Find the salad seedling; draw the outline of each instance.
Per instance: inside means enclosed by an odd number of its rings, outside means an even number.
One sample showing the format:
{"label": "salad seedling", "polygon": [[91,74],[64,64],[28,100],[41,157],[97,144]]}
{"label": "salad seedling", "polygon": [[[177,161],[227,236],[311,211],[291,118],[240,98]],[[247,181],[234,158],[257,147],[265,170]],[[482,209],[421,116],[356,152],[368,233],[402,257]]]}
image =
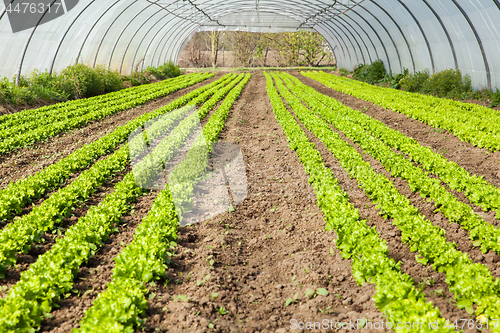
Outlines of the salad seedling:
{"label": "salad seedling", "polygon": [[324,288],[318,288],[315,290],[316,289],[311,289],[307,290],[304,296],[305,297],[313,296],[311,297],[314,298],[317,296],[325,296],[329,295],[329,292]]}
{"label": "salad seedling", "polygon": [[285,305],[285,306],[289,306],[292,303],[297,303],[299,298],[298,297],[298,292],[292,297],[294,298],[290,298],[286,300]]}
{"label": "salad seedling", "polygon": [[322,309],[318,307],[319,311],[323,313],[324,314],[328,314],[333,313],[333,310],[330,309],[333,307],[329,306],[327,308],[323,309]]}
{"label": "salad seedling", "polygon": [[187,295],[176,295],[178,296],[173,297],[175,296],[171,296],[174,302],[178,300],[183,301],[187,298]]}

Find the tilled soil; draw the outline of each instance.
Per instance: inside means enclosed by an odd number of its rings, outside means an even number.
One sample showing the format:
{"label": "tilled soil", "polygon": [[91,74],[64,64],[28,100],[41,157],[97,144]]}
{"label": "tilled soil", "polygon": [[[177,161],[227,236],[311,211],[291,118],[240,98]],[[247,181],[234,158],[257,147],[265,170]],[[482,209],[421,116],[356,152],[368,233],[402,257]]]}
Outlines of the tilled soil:
{"label": "tilled soil", "polygon": [[67,156],[84,145],[92,142],[112,132],[119,126],[123,126],[129,121],[134,119],[144,114],[155,110],[163,106],[193,90],[198,88],[220,78],[223,75],[218,73],[214,77],[155,100],[151,101],[139,106],[108,116],[103,119],[89,122],[86,126],[66,132],[60,134],[54,137],[23,148],[17,151],[0,155],[0,188],[4,188],[10,183],[34,174],[39,171]]}
{"label": "tilled soil", "polygon": [[[147,320],[136,332],[270,332],[305,331],[294,328],[300,323],[319,323],[333,326],[338,323],[367,319],[375,328],[362,328],[359,332],[388,331],[384,329],[375,329],[385,319],[374,305],[375,286],[369,283],[358,287],[352,276],[349,259],[342,259],[335,245],[336,233],[325,231],[324,217],[317,205],[315,195],[296,154],[288,148],[286,138],[274,116],[265,88],[265,78],[261,72],[255,72],[231,111],[219,140],[238,144],[243,152],[248,184],[248,195],[234,210],[190,226],[180,228],[176,254],[165,278],[149,285]],[[459,310],[447,288],[444,275],[416,262],[415,256],[401,240],[400,233],[390,219],[384,219],[371,201],[342,168],[339,163],[319,140],[306,130],[308,136],[322,155],[327,167],[331,168],[354,205],[370,226],[374,226],[388,245],[390,257],[402,262],[402,272],[411,275],[416,284],[439,309],[443,317],[451,320],[473,318],[464,310]],[[123,218],[124,222],[89,263],[80,269],[76,279],[74,292],[69,294],[42,324],[43,332],[68,332],[75,326],[111,277],[114,257],[132,240],[134,229],[149,210],[157,193],[153,191],[138,199],[134,211]],[[364,112],[439,152],[443,150],[446,156],[471,172],[481,174],[497,187],[500,183],[499,153],[488,154],[446,133],[438,133],[428,126],[406,117],[334,91],[298,74],[298,78],[320,91]],[[445,229],[448,240],[454,242],[475,261],[486,265],[499,278],[498,256],[490,253],[483,255],[471,246],[466,233],[439,213],[433,213],[433,205],[410,191],[405,181],[391,177],[378,161],[364,155],[376,170],[386,175],[396,186],[433,223]],[[23,268],[29,266],[30,257],[39,253],[28,253]],[[163,105],[175,97],[171,95],[164,99]],[[59,149],[70,149],[71,141]],[[93,197],[90,202],[97,204],[99,198]],[[339,329],[343,333],[355,329]],[[466,199],[458,194],[459,199],[468,203]],[[179,97],[189,89],[177,93]],[[13,273],[11,284],[17,279]],[[464,157],[468,151],[473,157]]]}
{"label": "tilled soil", "polygon": [[[145,327],[146,332],[175,332],[194,331],[239,332],[286,331],[294,321],[303,322],[330,320],[334,323],[364,318],[381,323],[382,316],[371,299],[375,291],[373,285],[358,286],[352,277],[349,260],[343,260],[334,244],[336,233],[324,231],[323,215],[316,204],[314,194],[296,154],[290,150],[280,126],[275,119],[265,89],[265,79],[259,71],[253,77],[234,106],[221,136],[221,140],[238,143],[243,152],[249,185],[248,197],[233,211],[192,226],[180,229],[180,239],[176,257],[168,272],[167,280],[150,287],[148,318]],[[306,291],[326,288],[328,296],[305,296]],[[288,298],[292,302],[287,306]]]}
{"label": "tilled soil", "polygon": [[399,131],[409,137],[413,138],[423,145],[431,148],[437,153],[441,154],[449,160],[455,162],[472,174],[482,175],[487,181],[500,188],[500,151],[493,152],[473,146],[472,144],[462,141],[452,134],[441,129],[435,128],[391,110],[387,110],[370,102],[361,100],[354,97],[331,89],[314,80],[306,77],[295,71],[293,74],[304,83],[312,87],[321,93],[329,96],[352,108],[360,111],[382,122],[391,128]]}

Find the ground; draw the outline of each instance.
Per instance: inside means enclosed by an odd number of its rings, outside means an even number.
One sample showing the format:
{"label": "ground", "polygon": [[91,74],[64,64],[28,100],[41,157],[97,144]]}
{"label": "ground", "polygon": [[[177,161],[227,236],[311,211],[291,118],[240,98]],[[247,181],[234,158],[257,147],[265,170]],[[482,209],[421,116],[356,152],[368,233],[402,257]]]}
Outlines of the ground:
{"label": "ground", "polygon": [[[349,259],[342,259],[335,245],[336,233],[325,231],[324,217],[317,205],[315,195],[295,152],[289,149],[284,134],[274,116],[265,88],[265,78],[261,72],[255,72],[232,109],[219,140],[238,144],[243,152],[249,186],[247,198],[232,211],[194,225],[180,229],[176,253],[165,278],[149,286],[147,320],[139,332],[286,332],[294,322],[319,322],[326,318],[334,323],[365,318],[374,323],[384,320],[383,314],[378,311],[372,299],[376,288],[369,283],[359,287],[352,278]],[[149,192],[135,203],[135,210],[123,218],[123,223],[102,248],[78,273],[74,289],[42,324],[41,332],[69,332],[77,323],[109,280],[114,263],[112,259],[131,241],[135,229],[152,205],[156,192]],[[440,310],[443,317],[451,320],[472,318],[465,310],[459,310],[452,300],[443,275],[415,262],[415,255],[401,242],[400,233],[389,219],[384,219],[368,198],[321,143],[306,131],[350,198],[352,203],[389,244],[389,256],[402,262],[402,271],[411,275],[427,296]],[[473,173],[479,174],[496,186],[500,187],[500,152],[490,153],[459,140],[454,136],[393,112],[332,90],[295,72],[290,72],[305,83],[330,96],[377,119],[428,146]],[[199,86],[204,82],[137,108],[111,116],[55,138],[1,158],[0,173],[3,185],[33,173],[65,156],[84,143],[92,141],[142,113],[155,109]],[[391,179],[399,190],[435,224],[445,229],[448,240],[456,242],[459,249],[469,254],[473,261],[487,265],[495,277],[500,277],[499,256],[493,253],[483,254],[471,245],[466,233],[435,211],[433,205],[410,191],[407,182],[390,177],[379,163],[364,155],[374,168]],[[34,247],[29,254],[20,256],[19,265],[7,272],[6,286],[12,286],[19,278],[19,273],[24,270],[60,236],[56,233],[45,236],[47,243]],[[90,205],[97,204],[122,176],[118,175],[75,212],[75,217],[66,219],[61,232],[84,214]],[[491,213],[481,213],[490,223],[499,224]],[[455,193],[460,200],[469,203],[463,195]],[[325,288],[329,295],[322,295],[318,288]],[[309,296],[304,295],[309,289],[315,292]],[[365,327],[360,332],[373,331]]]}

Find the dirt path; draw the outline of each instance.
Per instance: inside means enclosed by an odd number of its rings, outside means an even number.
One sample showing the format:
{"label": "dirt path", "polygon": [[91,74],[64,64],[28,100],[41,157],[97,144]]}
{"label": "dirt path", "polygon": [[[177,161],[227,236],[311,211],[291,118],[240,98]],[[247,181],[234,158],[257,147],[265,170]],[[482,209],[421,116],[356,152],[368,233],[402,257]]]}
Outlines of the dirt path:
{"label": "dirt path", "polygon": [[[238,205],[236,211],[181,229],[177,257],[168,272],[168,280],[150,287],[148,318],[145,328],[146,332],[202,332],[206,331],[225,332],[283,332],[289,328],[292,319],[305,322],[326,319],[336,321],[355,320],[363,317],[379,322],[383,319],[371,299],[375,288],[369,284],[359,288],[352,277],[349,260],[342,260],[334,245],[335,233],[324,231],[323,215],[316,204],[314,194],[296,154],[289,149],[281,128],[275,119],[266,93],[264,76],[258,71],[252,78],[233,108],[221,137],[222,141],[238,143],[243,151],[249,185],[249,193],[246,199]],[[304,297],[306,290],[326,287],[329,296]],[[298,292],[298,301],[286,306],[286,301]],[[214,260],[212,268],[209,260]]]}
{"label": "dirt path", "polygon": [[[317,205],[313,190],[295,152],[291,151],[271,108],[262,72],[255,72],[230,112],[220,140],[238,144],[243,152],[248,183],[248,196],[232,211],[179,230],[179,240],[175,258],[167,273],[167,277],[149,285],[147,321],[137,332],[288,332],[294,323],[321,322],[325,319],[330,323],[355,321],[364,317],[372,322],[382,322],[383,316],[377,309],[372,299],[375,289],[373,285],[358,286],[353,279],[349,260],[342,259],[335,245],[336,233],[325,231],[324,217]],[[471,317],[463,310],[459,310],[452,300],[443,275],[417,263],[414,254],[401,241],[400,233],[390,220],[383,219],[369,199],[319,140],[306,131],[322,155],[326,165],[331,169],[363,218],[380,233],[389,246],[389,256],[402,262],[402,271],[410,275],[447,319],[463,319]],[[75,293],[70,293],[42,324],[42,332],[70,332],[110,279],[114,265],[113,258],[131,241],[136,227],[153,203],[156,193],[150,192],[137,200],[134,211],[124,217],[118,233],[113,234],[100,251],[79,272],[75,282]],[[360,100],[331,90],[294,72],[304,83],[352,107],[360,110],[430,147],[472,172],[482,174],[496,186],[500,186],[500,153],[490,154],[464,143],[447,133],[438,133],[428,126]],[[378,162],[364,155],[374,168],[389,177],[400,191],[434,223],[445,229],[449,240],[457,242],[459,249],[470,254],[473,261],[485,264],[500,278],[499,257],[472,249],[465,233],[455,224],[450,225],[440,213],[434,214],[432,205],[410,191],[406,182],[389,176]],[[13,167],[15,175],[8,175],[5,159],[0,171],[15,180],[63,157],[47,158],[47,153],[61,151],[64,156],[76,149],[74,142],[87,138],[82,129],[68,133],[53,148],[50,141],[21,151],[7,158],[27,162]],[[206,82],[120,114],[121,118],[106,123],[107,119],[88,126],[89,135],[99,136],[132,118],[161,106]],[[24,269],[53,243],[56,234],[46,244],[21,257],[18,269],[10,271],[10,284],[15,283]],[[109,183],[76,212],[76,216],[84,214],[88,205],[98,203],[101,195],[108,192],[115,184]],[[304,296],[307,290],[327,289],[329,295]],[[65,221],[65,228],[75,222],[73,218]],[[363,328],[359,332],[386,332]]]}

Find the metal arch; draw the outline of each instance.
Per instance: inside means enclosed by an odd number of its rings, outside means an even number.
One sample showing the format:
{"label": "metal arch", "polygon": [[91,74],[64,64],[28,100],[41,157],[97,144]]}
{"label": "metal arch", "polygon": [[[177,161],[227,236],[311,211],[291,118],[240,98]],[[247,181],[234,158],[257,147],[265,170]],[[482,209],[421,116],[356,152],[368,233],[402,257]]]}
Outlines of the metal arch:
{"label": "metal arch", "polygon": [[[30,43],[33,36],[36,30],[40,23],[43,19],[48,11],[45,11],[41,16],[37,23],[31,32],[29,37],[28,38],[22,54],[16,78],[16,85],[19,85],[22,68],[25,56]],[[58,0],[53,0],[50,4],[49,8],[53,7],[51,6]]]}
{"label": "metal arch", "polygon": [[[130,45],[134,39],[137,34],[148,21],[156,15],[161,12],[163,11],[160,9],[141,24],[138,29],[137,29],[129,40],[129,41],[124,51],[122,59],[120,65],[120,73],[122,72],[123,68],[123,64]],[[151,28],[153,27],[163,19],[167,16],[165,15],[163,15],[160,19],[156,21],[156,22]],[[142,39],[141,42],[142,44]]]}
{"label": "metal arch", "polygon": [[435,67],[434,60],[430,44],[424,31],[420,23],[402,0],[398,0],[398,1],[407,11],[410,14],[417,25],[424,38],[428,51],[430,56],[432,69],[433,73],[435,73]]}
{"label": "metal arch", "polygon": [[[169,35],[169,39],[171,37],[174,41],[178,39],[179,34],[182,34],[182,31],[186,29],[179,27],[176,29],[175,29],[173,34]],[[162,53],[164,52],[165,48],[167,45],[167,43],[164,43],[162,48],[158,56],[158,59],[156,67],[158,67],[161,65]],[[167,49],[163,58],[163,64],[165,63],[167,58],[169,54],[169,50]]]}
{"label": "metal arch", "polygon": [[[293,6],[288,6],[291,8],[287,8],[287,12],[291,15],[297,16],[305,18],[304,12],[311,8],[306,6],[301,3],[302,2],[292,1],[282,2],[284,4],[288,4],[291,2],[295,5]],[[279,10],[283,8],[274,8],[273,3],[269,6],[270,8],[270,12],[275,14],[279,14]],[[189,16],[183,17],[179,15],[173,13],[173,15],[182,19],[192,21]],[[227,7],[224,12],[231,13],[236,12],[231,7]],[[232,1],[231,4],[232,6],[236,7],[234,4],[241,3],[248,3],[245,1]],[[301,7],[305,9],[301,11],[297,11],[293,10],[293,7]],[[204,25],[204,22],[194,22],[192,23]],[[253,6],[249,6],[249,10],[255,11]],[[259,9],[259,12],[266,12],[265,10]],[[221,13],[221,11],[217,11],[217,15]],[[314,5],[315,6],[321,9],[321,7]],[[196,14],[191,14],[191,16]],[[223,24],[219,26],[224,26]]]}
{"label": "metal arch", "polygon": [[474,34],[481,51],[483,58],[487,77],[487,81],[489,90],[493,89],[492,88],[491,83],[491,73],[489,65],[483,44],[481,39],[477,31],[472,23],[472,22],[467,14],[463,9],[457,2],[456,0],[451,0],[456,6],[460,11],[468,23]]}
{"label": "metal arch", "polygon": [[149,5],[145,7],[141,10],[137,12],[137,13],[124,27],[117,38],[116,39],[111,52],[110,55],[108,63],[108,70],[111,66],[111,64],[113,56],[119,41],[125,31],[136,18],[146,10],[154,4],[149,4]]}
{"label": "metal arch", "polygon": [[[149,43],[144,53],[146,57],[151,46],[154,41],[159,33],[170,23],[173,21],[171,20],[169,21],[168,21],[158,30]],[[158,48],[162,41],[168,34],[168,32],[170,32],[174,26],[175,25],[173,25],[168,28],[167,32],[163,35],[158,42],[158,43],[155,48],[155,50],[152,56],[152,60],[154,57]],[[139,50],[139,46],[136,50],[133,61],[135,64],[136,57]],[[145,62],[143,62],[141,66],[142,70],[144,67]],[[185,20],[179,19],[181,23],[187,21]],[[132,67],[132,71],[133,73],[133,69]]]}
{"label": "metal arch", "polygon": [[399,50],[391,35],[387,29],[381,22],[378,18],[365,8],[361,5],[358,5],[358,7],[362,8],[376,20],[379,24],[385,31],[389,38],[393,44],[395,48],[395,50],[397,54],[398,60],[400,64],[400,70],[402,71],[401,57],[399,53]]}
{"label": "metal arch", "polygon": [[[416,68],[414,59],[412,51],[409,43],[399,24],[396,21],[388,12],[386,12],[388,11],[375,1],[370,1],[373,3],[383,11],[392,21],[394,23],[401,34],[403,38],[408,49],[413,67],[413,71],[416,72]],[[403,72],[403,70],[401,67],[401,72]],[[401,61],[400,59],[400,63],[401,65]]]}
{"label": "metal arch", "polygon": [[94,1],[90,1],[84,9],[80,11],[80,12],[76,17],[71,23],[67,30],[65,32],[58,45],[51,64],[49,71],[49,75],[52,75],[54,65],[57,58],[57,56],[62,45],[67,35],[75,23],[79,18],[86,10],[91,5],[96,2]]}
{"label": "metal arch", "polygon": [[[160,45],[163,41],[165,37],[169,36],[170,31],[176,26],[174,25],[172,25],[167,31],[162,38],[161,38],[156,46],[151,58],[151,65],[153,65],[154,59]],[[163,51],[161,51],[159,56],[158,57],[158,63],[159,63],[161,56],[161,54]],[[144,66],[145,62],[144,61],[142,66]],[[181,25],[185,25],[183,24],[181,23]],[[147,55],[147,53],[144,54]],[[161,49],[163,50],[163,48]]]}
{"label": "metal arch", "polygon": [[[159,64],[161,60],[160,60],[162,56],[163,51],[166,45],[166,43],[163,43],[164,38],[167,38],[167,41],[170,36],[171,36],[170,31],[172,31],[172,29],[174,29],[172,33],[172,34],[176,32],[174,31],[177,31],[175,25],[174,25],[170,27],[167,32],[160,40],[155,48],[155,49],[151,58],[151,60],[150,64],[153,65],[154,65],[154,61],[156,53],[161,44],[163,44],[163,46],[161,49],[160,53],[159,53],[157,58],[158,58],[157,64]],[[186,25],[182,23],[181,22],[181,27],[183,27]],[[144,61],[143,65],[143,67],[145,63]]]}
{"label": "metal arch", "polygon": [[[193,27],[192,31],[191,31],[182,43],[180,47],[177,50],[173,61],[178,64],[178,60],[180,55],[183,51],[191,38],[193,37],[196,32],[196,27]],[[255,0],[257,1],[259,0]]]}
{"label": "metal arch", "polygon": [[[156,2],[152,2],[151,0],[145,0],[148,2],[154,4],[158,6],[164,10],[169,14],[173,16],[182,20],[188,20],[192,22],[193,24],[197,24],[197,23],[193,21],[189,18],[183,17],[178,14],[177,14],[172,11],[161,5]],[[209,16],[209,20],[211,20],[210,18]],[[180,6],[183,7],[184,5]],[[196,6],[195,8],[197,9]],[[176,2],[178,2],[177,0]]]}
{"label": "metal arch", "polygon": [[[338,30],[341,30],[347,38],[351,45],[354,51],[355,56],[356,58],[356,60],[359,64],[359,58],[356,49],[354,45],[347,35],[343,30],[339,28]],[[325,22],[324,23],[326,27],[327,25],[329,32],[330,30],[330,34],[332,34],[335,32],[336,32],[333,26]],[[346,49],[348,49],[348,45],[340,35],[338,35],[338,36],[346,46]],[[351,58],[352,60],[350,53],[349,51],[350,60]],[[360,50],[362,53],[361,49]],[[358,45],[359,47],[359,44]]]}
{"label": "metal arch", "polygon": [[[355,27],[354,27],[341,16],[338,16],[335,18],[340,19],[356,33],[363,44],[364,45],[367,52],[367,54],[370,60],[370,63],[373,62],[369,49],[363,38]],[[373,44],[372,42],[372,45],[376,52],[376,50]]]}
{"label": "metal arch", "polygon": [[[162,49],[161,49],[159,58],[158,59],[158,64],[159,64],[161,56],[161,55],[164,51],[164,49],[166,45],[163,45]],[[337,37],[335,37],[339,43],[339,44],[341,47],[342,51],[344,54],[345,57],[345,53],[344,48],[340,42],[339,42]],[[268,12],[274,14],[276,14],[276,12],[272,11],[259,10],[261,11],[259,12]],[[161,41],[160,41],[155,50],[153,54],[153,58],[157,51],[157,49],[161,43]],[[351,57],[349,50],[347,50],[349,54],[349,57]],[[233,13],[236,11],[232,11]],[[165,36],[161,39],[163,40],[163,39]]]}
{"label": "metal arch", "polygon": [[[363,63],[365,63],[365,57],[362,49],[358,41],[349,29],[346,30],[350,33],[350,34],[358,46],[359,50],[361,54],[362,60],[363,58]],[[347,28],[344,26],[339,22],[334,22],[333,20],[327,22],[333,24],[336,26],[338,25],[335,23],[338,23],[343,26],[341,27]],[[352,46],[352,42],[344,31],[344,30],[339,27],[339,31],[340,29],[346,36],[351,43]],[[356,54],[357,58],[358,58],[356,50],[355,50]],[[354,44],[353,47],[355,49],[354,47]],[[359,59],[358,62],[359,64]]]}
{"label": "metal arch", "polygon": [[[360,17],[373,31],[377,37],[380,43],[380,44],[384,50],[390,71],[392,71],[392,68],[390,60],[386,47],[377,31],[374,28],[371,24],[370,22],[369,22],[361,15],[356,11],[352,11],[350,12],[354,13]],[[357,21],[355,20],[347,14],[344,15],[355,22]]]}
{"label": "metal arch", "polygon": [[[292,15],[296,15],[305,19],[308,17],[304,14],[307,10],[311,10],[311,6],[307,6],[303,1],[296,1],[293,0],[289,1],[280,2],[275,4],[273,3],[266,5],[260,4],[259,12],[271,11],[272,13],[279,14],[281,9],[286,8],[286,11]],[[239,1],[231,1],[231,7],[226,7],[225,11],[230,13],[234,13],[236,11],[232,7],[239,9],[243,7],[236,5],[239,3],[247,4],[247,1],[243,1],[239,0]],[[322,10],[322,7],[316,4],[309,4],[317,8]],[[255,11],[254,6],[247,6],[253,11]],[[298,11],[294,8],[303,8],[303,10]],[[217,11],[218,15],[222,11]],[[218,17],[225,16],[220,14]],[[293,5],[286,6],[291,3]]]}
{"label": "metal arch", "polygon": [[493,0],[493,1],[499,10],[500,10],[500,1],[498,0]]}
{"label": "metal arch", "polygon": [[[193,27],[186,35],[185,37],[182,37],[182,42],[177,44],[174,51],[172,51],[170,60],[174,62],[177,62],[178,56],[180,52],[181,48],[182,50],[187,43],[188,42],[186,42],[189,36],[190,36],[196,31],[196,27]],[[166,62],[166,58],[168,57],[165,56],[164,60],[164,64]]]}
{"label": "metal arch", "polygon": [[[367,50],[370,50],[369,49],[364,41],[364,40],[356,29],[350,24],[345,20],[344,16],[349,18],[353,22],[363,31],[366,36],[366,37],[370,42],[375,52],[375,54],[378,60],[380,58],[378,54],[378,52],[372,40],[364,28],[358,22],[354,20],[350,17],[345,15],[337,17],[341,19],[347,24],[353,28],[363,41],[367,49]],[[369,51],[368,51],[369,55],[370,59],[370,61],[372,61],[372,57]]]}
{"label": "metal arch", "polygon": [[12,4],[15,0],[8,0],[10,1],[9,4],[5,5],[5,7],[0,16],[0,20],[1,20],[7,11],[7,7]]}
{"label": "metal arch", "polygon": [[332,46],[327,38],[325,36],[325,39],[327,42],[333,55],[335,60],[335,64],[337,64],[337,60],[338,58],[336,56],[335,51],[335,47],[332,47]]}
{"label": "metal arch", "polygon": [[[274,6],[267,5],[263,9],[259,9],[259,13],[265,12],[274,14],[283,15],[291,18],[299,22],[301,21],[296,18],[289,15],[297,16],[302,18],[304,15],[301,14],[301,12],[296,12],[290,9],[286,8],[285,11],[288,15],[279,13],[280,9],[278,8],[274,8]],[[229,14],[233,14],[239,12],[256,12],[252,5],[247,8],[240,7],[236,10],[228,8],[223,11],[219,11],[220,17],[222,17]],[[303,7],[305,12],[310,8],[302,6],[300,3],[294,2],[295,7]],[[202,26],[205,23],[201,22]],[[283,7],[281,9],[283,12]],[[221,25],[224,26],[226,25]]]}
{"label": "metal arch", "polygon": [[[280,4],[287,4],[281,6],[277,3],[272,3],[265,5],[260,5],[259,12],[268,12],[270,11],[276,14],[280,14],[279,11],[285,9],[288,14],[296,16],[306,19],[305,11],[311,10],[311,7],[299,1],[292,1],[283,2]],[[231,5],[241,11],[242,9],[245,11],[256,11],[252,6],[248,6],[248,8],[244,8],[244,6],[237,6],[238,3],[246,4],[246,1],[232,1]],[[233,9],[227,6],[226,12],[232,13],[237,12]],[[316,5],[312,5],[317,7],[321,10],[321,7]],[[296,8],[302,8],[302,10],[296,10]],[[219,14],[219,18],[225,15],[226,14],[220,15]],[[290,17],[292,18],[298,21],[296,18]],[[221,10],[216,13],[221,13]]]}
{"label": "metal arch", "polygon": [[[349,59],[352,59],[351,54],[349,51],[349,49],[347,43],[339,36],[334,33],[336,32],[335,30],[332,26],[324,22],[323,21],[322,26],[324,26],[326,31],[328,29],[330,37],[331,36],[336,38],[338,44],[340,45],[345,57],[345,53],[343,49],[342,45],[340,42],[341,40],[343,44],[344,44],[349,55]],[[351,40],[350,40],[345,32],[342,31],[346,36],[351,44],[355,53],[357,61],[359,59],[355,48],[354,45]],[[340,37],[340,41],[339,40]]]}
{"label": "metal arch", "polygon": [[[333,37],[338,40],[337,41],[341,47],[343,51],[345,57],[345,51],[344,53],[343,47],[337,36],[329,34]],[[161,58],[161,54],[163,54],[166,44],[164,44],[160,52],[160,55],[158,61],[158,65],[160,60],[159,59]],[[165,62],[167,58],[169,54],[169,53],[166,53],[164,59]],[[347,46],[347,45],[345,45],[349,54],[350,57],[350,53]],[[331,27],[328,27],[327,30],[331,30]],[[178,57],[178,53],[177,55],[174,57]],[[341,41],[344,43],[345,43],[343,40]],[[162,43],[160,42],[158,45],[159,45]],[[156,52],[155,50],[154,55]],[[353,47],[354,49],[354,44]],[[262,13],[262,10],[261,11]],[[154,59],[154,56],[153,57]]]}
{"label": "metal arch", "polygon": [[[339,54],[339,58],[334,52],[334,48],[332,48],[330,43],[329,40],[335,38],[337,41],[337,43],[335,47],[340,46],[341,52],[342,50],[343,57],[342,59],[347,59],[341,43],[340,44],[339,40],[335,34],[329,33],[325,38],[330,46],[330,48],[332,51],[332,52],[334,55],[337,66],[339,61],[341,58]],[[330,27],[328,26],[325,27],[325,25],[323,22],[320,26],[325,30],[330,30]]]}
{"label": "metal arch", "polygon": [[[333,7],[333,6],[337,4],[337,1],[332,1],[334,2],[330,4],[322,3],[326,5],[326,6],[321,8],[319,12],[309,16],[306,19],[301,25],[300,27],[305,24],[311,19],[313,19],[317,17],[319,17],[325,13],[327,13],[327,19],[317,22],[313,23],[316,24],[321,23],[331,18],[339,16],[343,12],[338,11],[337,15],[333,15],[333,17],[328,16],[330,13],[329,9]],[[350,7],[349,7],[342,3],[341,5],[345,7],[348,7],[346,11],[348,10],[352,10],[355,6],[364,1],[365,0],[361,0],[357,3],[353,1],[355,3]]]}
{"label": "metal arch", "polygon": [[455,69],[459,67],[456,52],[454,47],[453,42],[446,27],[440,17],[434,9],[428,2],[427,0],[422,0],[431,11],[434,15],[440,24],[446,36],[452,52],[454,60],[455,65]]}
{"label": "metal arch", "polygon": [[104,11],[94,23],[89,31],[86,36],[81,46],[76,59],[76,64],[78,64],[79,59],[81,55],[81,53],[86,43],[88,38],[97,24],[116,4],[120,2],[120,0],[116,0],[115,2]]}
{"label": "metal arch", "polygon": [[138,0],[134,0],[120,12],[108,26],[105,32],[100,41],[97,49],[95,55],[92,67],[95,68],[95,67],[97,60],[98,55],[103,42],[112,26],[113,26],[122,14],[126,11],[134,4],[138,3]]}
{"label": "metal arch", "polygon": [[[169,21],[167,21],[161,28],[157,30],[147,47],[145,53],[146,55],[152,43],[156,37],[163,29],[166,26],[171,22]],[[145,38],[149,33],[149,32],[145,35],[144,35],[141,41],[137,47],[135,53],[134,51],[134,56],[132,62],[133,63],[135,63],[136,58],[141,45]],[[167,17],[167,15],[164,15],[159,21],[153,25],[153,27],[158,23],[162,21],[163,19]],[[143,66],[142,64],[142,68],[143,70]],[[132,70],[133,72],[133,68],[132,66]]]}
{"label": "metal arch", "polygon": [[[346,58],[346,54],[342,45],[343,43],[347,51],[349,59],[351,58],[351,54],[349,50],[348,46],[342,38],[336,34],[335,35],[335,30],[331,26],[324,23],[321,26],[325,28],[325,30],[328,30],[329,34],[331,37],[336,39],[337,41],[337,43],[340,47],[344,56],[344,58]],[[356,54],[356,58],[358,58],[357,56],[357,52]],[[352,41],[351,44],[352,46]],[[353,47],[354,49],[354,44]],[[354,50],[356,53],[355,49]]]}
{"label": "metal arch", "polygon": [[[345,58],[347,58],[346,53],[342,44],[346,45],[345,46],[347,51],[348,57],[349,58],[351,58],[351,55],[347,46],[343,40],[341,38],[342,42],[342,43],[340,42],[339,38],[340,37],[335,34],[331,33],[328,35],[337,40],[337,45],[339,45],[341,50],[344,57]],[[327,26],[329,31],[330,29],[331,31],[331,27],[329,26]]]}

